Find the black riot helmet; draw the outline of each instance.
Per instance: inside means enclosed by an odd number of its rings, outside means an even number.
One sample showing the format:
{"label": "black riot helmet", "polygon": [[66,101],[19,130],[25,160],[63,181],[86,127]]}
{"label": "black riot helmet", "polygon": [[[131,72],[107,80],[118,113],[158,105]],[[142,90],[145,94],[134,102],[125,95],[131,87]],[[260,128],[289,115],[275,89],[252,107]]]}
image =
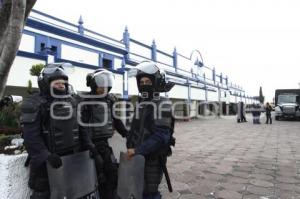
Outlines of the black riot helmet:
{"label": "black riot helmet", "polygon": [[98,69],[91,73],[87,74],[86,79],[86,85],[91,88],[92,93],[96,93],[96,91],[97,87],[101,87],[109,89],[107,91],[108,94],[112,87],[113,87],[114,77],[113,73],[105,69]]}
{"label": "black riot helmet", "polygon": [[135,74],[139,91],[141,93],[144,91],[142,87],[144,86],[140,85],[140,81],[142,77],[148,77],[152,82],[152,91],[155,92],[159,93],[160,92],[166,92],[170,91],[175,84],[172,82],[167,82],[165,72],[156,65],[156,63],[149,61],[144,61],[139,64],[134,68],[131,70],[135,70],[136,74]]}
{"label": "black riot helmet", "polygon": [[[51,81],[59,79],[64,79],[62,80],[68,81],[68,77],[66,73],[66,70],[74,68],[73,67],[73,65],[69,63],[52,63],[47,65],[46,65],[41,72],[38,78],[38,85],[41,93],[44,94],[50,94],[50,87]],[[66,84],[66,93],[68,89],[67,81]]]}

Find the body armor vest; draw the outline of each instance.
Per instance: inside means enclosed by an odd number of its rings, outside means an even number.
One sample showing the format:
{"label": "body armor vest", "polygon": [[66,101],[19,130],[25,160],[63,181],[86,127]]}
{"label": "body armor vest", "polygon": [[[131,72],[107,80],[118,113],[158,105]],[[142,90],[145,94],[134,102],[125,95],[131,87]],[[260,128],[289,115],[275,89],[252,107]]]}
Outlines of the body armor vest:
{"label": "body armor vest", "polygon": [[101,102],[99,104],[89,105],[90,117],[89,123],[92,124],[92,140],[95,144],[96,143],[105,139],[111,138],[113,135],[112,115],[111,108],[111,104],[109,100],[105,100],[96,102]]}
{"label": "body armor vest", "polygon": [[171,129],[173,128],[172,123],[172,118],[171,103],[168,99],[164,98],[160,98],[159,100],[153,100],[149,102],[142,103],[136,107],[136,112],[132,122],[132,126],[130,132],[131,134],[129,140],[130,138],[130,147],[134,148],[139,145],[143,143],[154,131],[154,129],[155,125],[160,126]]}
{"label": "body armor vest", "polygon": [[76,149],[79,145],[79,137],[77,119],[77,104],[73,98],[69,98],[67,99],[59,100],[55,100],[51,103],[46,105],[46,114],[47,116],[43,118],[44,122],[43,123],[43,128],[42,126],[44,138],[46,139],[47,146],[52,153],[62,153],[71,151]]}
{"label": "body armor vest", "polygon": [[[172,122],[172,118],[171,103],[168,99],[162,98],[158,100],[153,100],[150,102],[142,103],[136,107],[136,114],[132,122],[132,126],[129,139],[129,148],[135,148],[140,145],[152,135],[155,131],[155,127],[168,128],[171,132],[173,129]],[[170,145],[164,146],[156,151],[149,155],[145,156],[146,162],[145,161],[144,188],[144,194],[153,194],[157,193],[159,185],[161,181],[162,177],[162,164],[166,164],[167,150],[169,146]]]}

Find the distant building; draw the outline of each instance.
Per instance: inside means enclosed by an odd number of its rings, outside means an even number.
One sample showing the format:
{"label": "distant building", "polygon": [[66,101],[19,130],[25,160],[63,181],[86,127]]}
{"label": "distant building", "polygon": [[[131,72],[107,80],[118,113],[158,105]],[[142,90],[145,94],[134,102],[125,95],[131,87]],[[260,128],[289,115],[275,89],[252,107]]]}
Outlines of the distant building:
{"label": "distant building", "polygon": [[[138,91],[135,79],[129,77],[128,70],[144,60],[149,60],[156,61],[158,65],[166,71],[167,79],[176,83],[175,87],[168,93],[162,94],[169,96],[173,101],[190,102],[191,106],[190,114],[192,116],[201,111],[198,104],[209,102],[216,102],[221,103],[228,109],[240,101],[250,104],[258,99],[246,95],[245,91],[239,86],[230,82],[228,76],[224,77],[222,73],[217,74],[215,68],[210,68],[206,66],[200,67],[193,64],[190,58],[180,53],[174,48],[173,52],[165,52],[158,49],[155,41],[150,45],[141,42],[131,37],[126,26],[122,39],[115,39],[101,34],[85,28],[83,18],[80,17],[78,24],[73,24],[33,9],[28,19],[24,29],[20,47],[17,56],[11,69],[7,84],[6,94],[17,94],[26,95],[26,90],[28,79],[32,81],[33,87],[37,87],[36,77],[30,76],[29,71],[32,65],[40,63],[46,64],[53,62],[71,62],[76,68],[74,74],[70,75],[69,81],[77,91],[85,91],[89,90],[86,86],[85,82],[86,74],[98,68],[102,67],[112,71],[115,75],[115,84],[111,92],[118,94],[122,98],[127,99],[138,95]],[[182,109],[177,111],[184,111],[184,105],[182,105]],[[194,73],[196,67],[198,73]]]}

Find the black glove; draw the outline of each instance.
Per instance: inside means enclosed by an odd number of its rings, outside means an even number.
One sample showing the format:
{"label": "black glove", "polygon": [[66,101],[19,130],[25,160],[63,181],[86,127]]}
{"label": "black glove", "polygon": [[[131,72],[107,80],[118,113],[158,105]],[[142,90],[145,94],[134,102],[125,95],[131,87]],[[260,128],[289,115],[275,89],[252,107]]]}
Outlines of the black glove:
{"label": "black glove", "polygon": [[123,131],[121,136],[124,138],[127,138],[129,135],[129,131],[125,130],[127,131]]}
{"label": "black glove", "polygon": [[59,156],[56,154],[50,154],[47,159],[47,160],[52,167],[56,169],[60,168],[62,165],[62,161],[60,157],[61,156]]}

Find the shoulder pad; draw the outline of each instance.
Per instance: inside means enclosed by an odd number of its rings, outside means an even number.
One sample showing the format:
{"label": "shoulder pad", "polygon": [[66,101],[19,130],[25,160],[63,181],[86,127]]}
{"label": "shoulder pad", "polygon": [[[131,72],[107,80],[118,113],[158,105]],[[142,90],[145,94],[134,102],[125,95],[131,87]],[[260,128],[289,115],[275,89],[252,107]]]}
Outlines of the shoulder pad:
{"label": "shoulder pad", "polygon": [[110,93],[107,95],[108,100],[112,102],[113,103],[114,103],[118,101],[118,97],[114,94]]}
{"label": "shoulder pad", "polygon": [[81,98],[77,95],[73,95],[69,98],[69,102],[74,106],[72,107],[76,107],[81,101]]}
{"label": "shoulder pad", "polygon": [[37,118],[39,112],[41,108],[41,105],[46,102],[46,100],[38,95],[32,95],[32,96],[25,98],[21,106],[21,113],[20,122],[23,123],[30,123],[34,122]]}
{"label": "shoulder pad", "polygon": [[71,98],[75,99],[78,103],[79,102],[82,101],[82,97],[80,95],[76,94],[72,94]]}

